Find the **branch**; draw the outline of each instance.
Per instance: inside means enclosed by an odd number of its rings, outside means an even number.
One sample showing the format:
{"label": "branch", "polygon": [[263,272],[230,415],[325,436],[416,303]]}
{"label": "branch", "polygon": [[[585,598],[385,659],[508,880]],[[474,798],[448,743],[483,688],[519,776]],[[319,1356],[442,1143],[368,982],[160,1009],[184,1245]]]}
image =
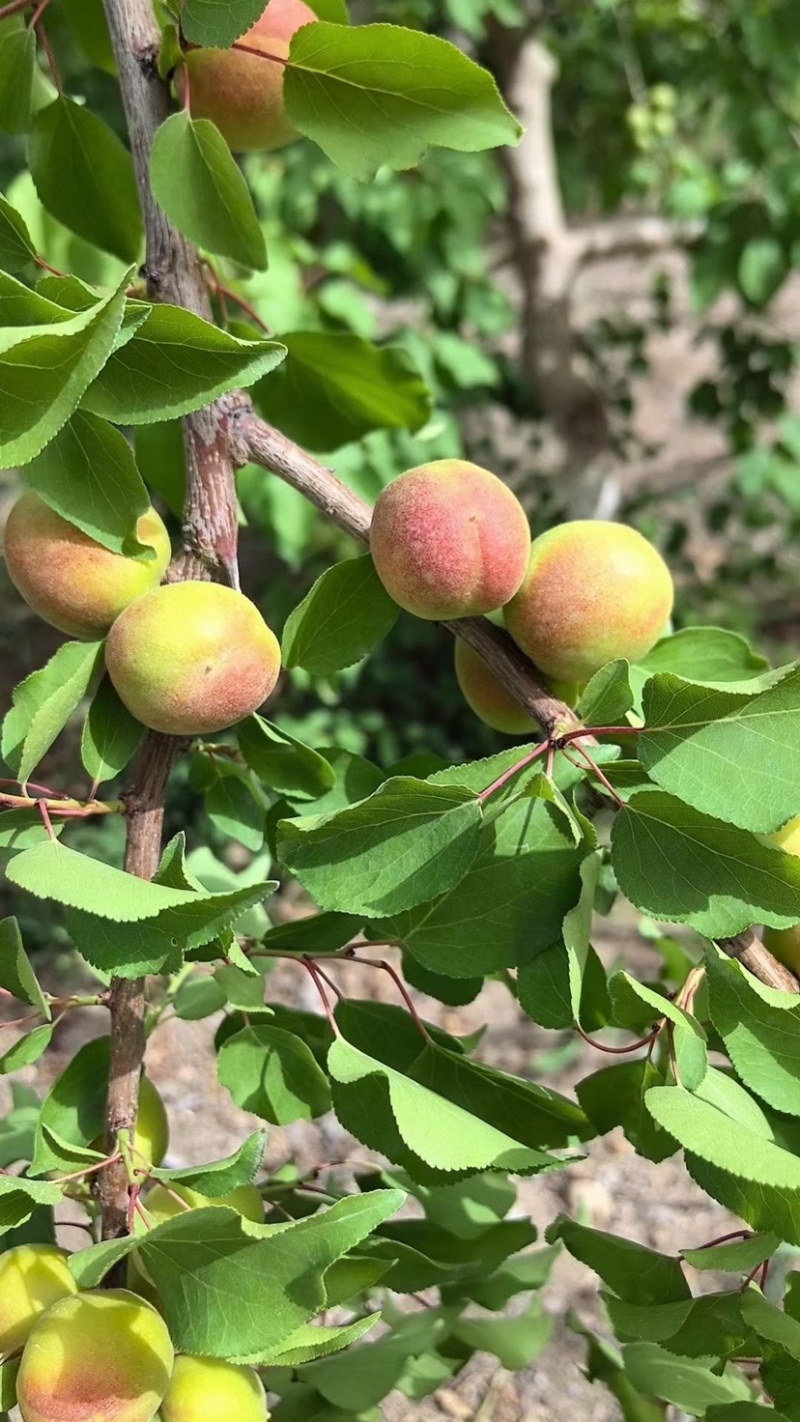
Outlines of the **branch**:
{"label": "branch", "polygon": [[677,222],[655,214],[637,214],[572,229],[570,234],[578,244],[577,263],[579,267],[624,256],[642,256],[689,246],[703,234],[706,225],[700,220]]}
{"label": "branch", "polygon": [[[146,235],[146,273],[150,300],[167,301],[211,320],[212,314],[200,259],[195,249],[173,228],[153,198],[149,174],[150,153],[155,133],[169,113],[169,93],[156,68],[161,36],[150,0],[103,0],[115,57]],[[225,411],[217,404],[187,417],[183,423],[187,470],[182,553],[173,563],[169,577],[204,579],[223,569],[231,585],[238,587],[237,551],[237,515],[233,465],[229,453]],[[111,984],[110,1068],[105,1131],[110,1150],[114,1147],[118,1130],[134,1130],[145,1045],[145,980],[116,979]],[[126,871],[148,880],[156,870],[160,854],[166,786],[172,765],[183,748],[182,740],[150,733],[143,744],[127,797]],[[118,1161],[100,1175],[103,1238],[113,1238],[127,1232],[128,1184],[124,1162]]]}
{"label": "branch", "polygon": [[800,983],[793,973],[776,959],[750,928],[732,938],[716,940],[720,948],[727,954],[741,963],[753,976],[766,985],[775,989],[796,994],[800,991]]}
{"label": "branch", "polygon": [[[269,470],[295,489],[363,548],[368,549],[372,508],[344,485],[335,475],[302,449],[254,414],[248,403],[239,395],[230,418],[231,439],[237,464],[253,462]],[[477,651],[502,681],[504,686],[549,735],[580,726],[571,709],[552,695],[542,683],[534,666],[506,632],[481,617],[471,617],[442,623],[453,635],[461,638]]]}

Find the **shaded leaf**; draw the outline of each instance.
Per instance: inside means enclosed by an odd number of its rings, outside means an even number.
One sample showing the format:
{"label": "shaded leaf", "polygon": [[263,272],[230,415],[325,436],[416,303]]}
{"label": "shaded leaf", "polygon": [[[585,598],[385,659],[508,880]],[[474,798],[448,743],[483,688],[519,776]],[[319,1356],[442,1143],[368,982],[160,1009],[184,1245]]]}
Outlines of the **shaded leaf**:
{"label": "shaded leaf", "polygon": [[142,242],[141,218],[131,155],[120,140],[102,119],[89,109],[61,95],[39,112],[33,122],[28,149],[30,169],[41,203],[55,218],[87,241],[129,263],[137,260]]}
{"label": "shaded leaf", "polygon": [[[182,234],[201,247],[252,268],[263,269],[267,264],[266,248],[247,184],[219,130],[208,119],[193,120],[186,111],[171,115],[159,128],[154,139],[150,157],[150,173],[153,195],[169,219]],[[230,11],[230,5],[217,7]]]}
{"label": "shaded leaf", "polygon": [[399,614],[399,609],[383,588],[370,555],[365,555],[336,564],[321,575],[300,604],[289,614],[282,634],[282,663],[289,669],[299,665],[313,675],[325,676],[350,666],[361,659],[389,633]]}

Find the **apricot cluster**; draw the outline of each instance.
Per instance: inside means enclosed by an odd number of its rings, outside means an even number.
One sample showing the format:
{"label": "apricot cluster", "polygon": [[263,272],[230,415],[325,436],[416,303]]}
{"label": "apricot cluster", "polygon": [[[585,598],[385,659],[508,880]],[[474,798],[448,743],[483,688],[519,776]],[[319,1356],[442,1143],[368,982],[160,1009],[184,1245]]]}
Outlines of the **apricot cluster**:
{"label": "apricot cluster", "polygon": [[139,519],[136,533],[150,554],[130,558],[107,550],[50,508],[39,496],[29,490],[14,504],[6,523],[4,549],[9,576],[29,606],[48,623],[76,638],[93,641],[106,637],[106,668],[118,695],[131,714],[149,729],[179,736],[206,734],[231,726],[259,707],[273,692],[280,670],[280,646],[255,605],[237,590],[217,584],[190,581],[159,587],[171,556],[169,536],[160,516],[151,508]]}
{"label": "apricot cluster", "polygon": [[[130,1289],[80,1291],[69,1268],[68,1256],[58,1248],[44,1245],[22,1245],[0,1256],[0,1361],[20,1355],[15,1394],[22,1422],[150,1422],[157,1414],[162,1422],[266,1422],[268,1416],[264,1386],[253,1368],[218,1359],[183,1355],[176,1358],[168,1329],[158,1307]],[[240,1199],[253,1212],[255,1208],[248,1189]],[[224,1203],[194,1196],[205,1204]]]}

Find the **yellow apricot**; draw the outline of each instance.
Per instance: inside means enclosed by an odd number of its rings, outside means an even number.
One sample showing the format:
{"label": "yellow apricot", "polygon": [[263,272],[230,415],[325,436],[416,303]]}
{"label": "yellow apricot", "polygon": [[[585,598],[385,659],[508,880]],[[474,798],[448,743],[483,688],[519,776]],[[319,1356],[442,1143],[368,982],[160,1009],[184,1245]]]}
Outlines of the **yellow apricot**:
{"label": "yellow apricot", "polygon": [[391,597],[405,610],[428,621],[488,613],[504,605],[518,589],[525,574],[530,547],[530,535],[525,513],[515,495],[491,472],[463,460],[445,458],[402,473],[383,489],[374,506],[370,535],[370,548],[378,576]]}
{"label": "yellow apricot", "polygon": [[800,816],[796,816],[791,819],[777,831],[770,835],[771,842],[786,853],[800,857]]}
{"label": "yellow apricot", "polygon": [[[147,1076],[143,1075],[140,1082],[136,1124],[132,1143],[134,1152],[152,1165],[160,1165],[166,1153],[169,1142],[169,1127],[167,1113],[162,1099],[157,1089]],[[92,1144],[93,1149],[100,1150],[104,1148],[103,1137],[99,1136]]]}
{"label": "yellow apricot", "polygon": [[134,600],[158,585],[171,558],[169,535],[159,515],[151,507],[137,522],[137,537],[153,551],[151,559],[129,558],[109,551],[51,509],[31,490],[18,499],[9,513],[5,526],[4,549],[9,576],[28,605],[46,622],[73,637],[86,640],[101,639],[121,612]]}
{"label": "yellow apricot", "polygon": [[[276,150],[299,136],[286,115],[283,95],[284,65],[259,56],[275,56],[278,61],[288,56],[291,38],[299,28],[318,19],[315,12],[301,0],[270,0],[261,16],[237,43],[259,52],[255,54],[239,49],[198,48],[188,51],[184,58],[189,84],[189,100],[192,117],[213,120],[234,152]],[[179,71],[177,82],[179,95],[183,97],[185,80]]]}
{"label": "yellow apricot", "polygon": [[218,1207],[233,1208],[246,1219],[259,1223],[263,1222],[264,1214],[263,1200],[255,1186],[250,1185],[239,1187],[221,1197],[209,1197],[184,1185],[172,1183],[167,1187],[157,1183],[143,1199],[143,1203],[154,1224],[159,1224],[184,1212],[181,1200],[187,1209]]}
{"label": "yellow apricot", "polygon": [[38,1317],[55,1302],[77,1292],[77,1285],[68,1267],[66,1253],[57,1247],[41,1244],[19,1245],[0,1255],[0,1357],[11,1355],[22,1347]]}
{"label": "yellow apricot", "polygon": [[280,646],[255,605],[237,590],[218,584],[190,581],[165,585],[137,600],[114,622],[105,647],[106,668],[122,701],[134,717],[153,730],[176,735],[195,735],[219,731],[232,725],[258,708],[272,692],[280,671]]}
{"label": "yellow apricot", "polygon": [[674,592],[671,574],[657,550],[637,531],[617,522],[577,520],[554,527],[533,542],[527,574],[520,588],[504,609],[505,626],[519,646],[548,677],[583,683],[608,662],[621,657],[634,662],[644,656],[658,640],[671,614]]}
{"label": "yellow apricot", "polygon": [[266,1422],[268,1415],[264,1385],[253,1368],[233,1364],[223,1360],[185,1355],[176,1359],[172,1378],[161,1408],[161,1422],[235,1422]]}
{"label": "yellow apricot", "polygon": [[127,1290],[101,1290],[94,1292],[82,1292],[56,1303],[37,1320],[25,1346],[17,1380],[17,1399],[23,1422],[150,1422],[166,1393],[173,1367],[174,1351],[165,1323],[154,1308]]}
{"label": "yellow apricot", "polygon": [[[764,944],[777,959],[800,976],[800,924],[783,929],[765,927],[762,937]],[[777,831],[769,836],[769,841],[785,852],[800,858],[800,816],[795,816]]]}

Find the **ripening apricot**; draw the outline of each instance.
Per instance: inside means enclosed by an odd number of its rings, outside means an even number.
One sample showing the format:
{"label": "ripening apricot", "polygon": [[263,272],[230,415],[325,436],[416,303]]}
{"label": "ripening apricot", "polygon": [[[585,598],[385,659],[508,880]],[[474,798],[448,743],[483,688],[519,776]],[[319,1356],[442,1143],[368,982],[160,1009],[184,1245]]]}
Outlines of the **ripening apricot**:
{"label": "ripening apricot", "polygon": [[138,540],[153,550],[152,558],[129,558],[109,551],[51,509],[31,490],[19,497],[9,513],[5,526],[4,551],[10,578],[28,605],[46,622],[73,637],[92,641],[103,637],[118,615],[133,601],[159,584],[171,557],[169,536],[160,516],[151,508],[138,519],[137,531]]}
{"label": "ripening apricot", "polygon": [[[762,935],[764,944],[776,958],[795,973],[800,975],[800,924],[783,929],[766,927]],[[771,842],[786,853],[800,857],[800,815],[791,819],[780,829],[768,837]]]}
{"label": "ripening apricot", "polygon": [[525,581],[504,610],[505,625],[517,644],[546,675],[564,681],[586,682],[599,668],[617,657],[635,661],[644,656],[659,639],[671,614],[674,590],[670,572],[657,550],[637,531],[616,522],[579,520],[557,526],[534,540]]}
{"label": "ripening apricot", "polygon": [[[299,136],[286,115],[283,95],[284,65],[259,56],[276,56],[278,60],[288,57],[291,38],[300,27],[317,20],[316,13],[302,0],[270,0],[261,16],[237,43],[261,53],[255,54],[238,49],[201,48],[189,50],[184,57],[189,85],[189,100],[192,117],[213,120],[234,152],[276,150]],[[185,80],[179,71],[177,88],[182,99]]]}
{"label": "ripening apricot", "polygon": [[150,1422],[168,1389],[175,1355],[165,1322],[154,1308],[127,1290],[101,1290],[94,1292],[82,1292],[54,1304],[36,1323],[24,1348],[17,1383],[17,1399],[23,1422]]}
{"label": "ripening apricot", "polygon": [[190,1210],[213,1207],[224,1207],[233,1208],[246,1219],[260,1223],[264,1220],[264,1207],[262,1198],[255,1186],[249,1185],[239,1187],[220,1197],[209,1197],[184,1185],[171,1182],[167,1188],[158,1183],[144,1198],[144,1205],[154,1224],[159,1224],[183,1212],[183,1206]]}
{"label": "ripening apricot", "polygon": [[377,574],[390,596],[405,610],[423,619],[436,620],[483,614],[503,606],[517,591],[525,574],[530,548],[530,535],[525,513],[515,495],[492,473],[466,461],[445,458],[404,472],[383,489],[374,506],[369,544]]}
{"label": "ripening apricot", "polygon": [[253,1368],[230,1363],[224,1360],[183,1355],[176,1359],[173,1374],[160,1413],[163,1422],[220,1422],[224,1419],[234,1422],[266,1422],[268,1415],[264,1385]]}
{"label": "ripening apricot", "polygon": [[77,1292],[77,1285],[68,1267],[66,1252],[43,1243],[17,1246],[0,1255],[0,1358],[14,1353],[22,1347],[38,1317],[55,1302]]}
{"label": "ripening apricot", "polygon": [[[511,694],[479,654],[462,639],[457,638],[455,644],[455,670],[460,689],[467,703],[477,716],[493,729],[506,734],[518,736],[540,731],[538,724]],[[575,683],[550,682],[546,688],[553,696],[571,706],[577,701],[581,688]]]}
{"label": "ripening apricot", "polygon": [[280,669],[280,646],[255,605],[237,590],[218,584],[189,581],[163,586],[135,601],[115,622],[108,637],[105,652],[107,670],[122,701],[134,717],[152,730],[175,735],[195,735],[224,730],[258,708],[273,691]]}
{"label": "ripening apricot", "polygon": [[[155,1086],[145,1074],[140,1080],[136,1122],[132,1145],[141,1165],[141,1157],[150,1164],[158,1166],[163,1160],[169,1144],[169,1127],[166,1109],[160,1094]],[[99,1136],[92,1144],[92,1149],[103,1150],[103,1137]]]}

